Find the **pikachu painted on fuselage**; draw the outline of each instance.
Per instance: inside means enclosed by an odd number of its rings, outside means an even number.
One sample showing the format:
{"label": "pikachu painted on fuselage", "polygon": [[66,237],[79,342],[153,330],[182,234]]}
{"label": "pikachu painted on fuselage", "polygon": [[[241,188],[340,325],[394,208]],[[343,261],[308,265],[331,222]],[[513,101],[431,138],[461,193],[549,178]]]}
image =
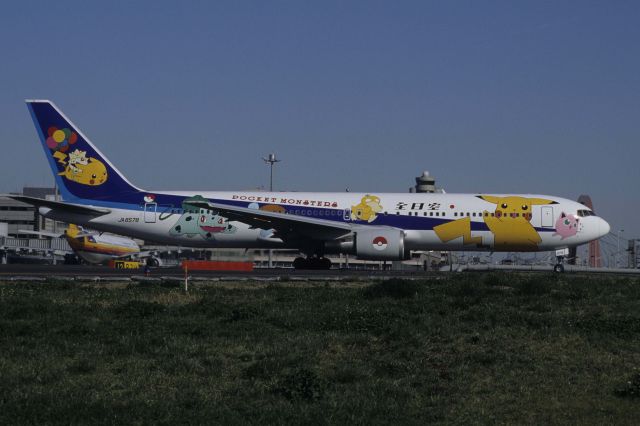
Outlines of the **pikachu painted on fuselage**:
{"label": "pikachu painted on fuselage", "polygon": [[532,218],[532,206],[537,205],[542,205],[557,204],[553,201],[539,198],[531,198],[515,196],[500,197],[485,195],[477,197],[497,206],[492,214],[486,210],[483,214],[484,221],[490,230],[494,235],[494,248],[499,249],[507,247],[522,250],[536,250],[538,245],[541,241],[541,237],[530,222]]}

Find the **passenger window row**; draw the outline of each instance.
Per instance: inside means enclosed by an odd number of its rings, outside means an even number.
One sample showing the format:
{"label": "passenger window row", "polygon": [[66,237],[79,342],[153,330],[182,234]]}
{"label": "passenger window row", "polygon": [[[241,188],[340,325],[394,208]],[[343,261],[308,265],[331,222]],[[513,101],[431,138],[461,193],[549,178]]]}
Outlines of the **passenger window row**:
{"label": "passenger window row", "polygon": [[319,210],[313,209],[305,210],[301,209],[299,210],[291,210],[286,213],[297,215],[310,216],[343,216],[343,210]]}
{"label": "passenger window row", "polygon": [[578,209],[577,214],[579,217],[596,216],[594,212],[591,210],[579,210]]}
{"label": "passenger window row", "polygon": [[[423,216],[428,217],[426,216],[432,217],[436,216],[437,217],[444,217],[446,216],[445,212],[433,211],[429,211],[431,212],[423,212]],[[413,212],[409,211],[407,216],[419,216],[419,212]],[[401,215],[401,211],[396,211],[396,215]],[[385,212],[386,216],[387,212]]]}
{"label": "passenger window row", "polygon": [[[487,212],[483,212],[485,213],[480,212],[476,213],[477,212],[454,212],[454,217],[461,216],[459,217],[464,217],[465,215],[469,217],[490,217],[488,216],[494,217],[496,213],[492,212],[491,213]],[[518,212],[517,214],[516,212],[516,217],[519,216]]]}

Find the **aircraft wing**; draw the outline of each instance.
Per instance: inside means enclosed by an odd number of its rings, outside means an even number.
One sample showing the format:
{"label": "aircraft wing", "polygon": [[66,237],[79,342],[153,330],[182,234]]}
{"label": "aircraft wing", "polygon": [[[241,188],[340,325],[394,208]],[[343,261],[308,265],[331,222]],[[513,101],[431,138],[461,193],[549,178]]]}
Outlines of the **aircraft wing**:
{"label": "aircraft wing", "polygon": [[217,211],[223,216],[229,219],[242,222],[256,228],[276,230],[276,236],[281,238],[294,237],[298,236],[326,240],[343,238],[352,233],[352,225],[346,223],[323,219],[260,210],[209,202],[194,202],[190,201],[190,204],[203,208]]}
{"label": "aircraft wing", "polygon": [[22,234],[35,235],[44,237],[55,238],[60,238],[64,236],[66,234],[58,232],[59,233],[57,233],[45,231],[36,231],[20,229],[18,233]]}
{"label": "aircraft wing", "polygon": [[101,216],[110,213],[110,209],[74,204],[63,202],[42,199],[38,198],[19,195],[8,194],[3,196],[38,207],[44,207],[63,212],[95,216]]}

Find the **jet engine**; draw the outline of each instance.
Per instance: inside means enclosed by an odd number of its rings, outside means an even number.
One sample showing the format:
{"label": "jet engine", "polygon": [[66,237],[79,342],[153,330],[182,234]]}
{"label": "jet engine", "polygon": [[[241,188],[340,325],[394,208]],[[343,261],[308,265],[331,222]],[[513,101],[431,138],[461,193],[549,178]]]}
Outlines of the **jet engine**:
{"label": "jet engine", "polygon": [[410,256],[410,251],[405,249],[405,235],[404,231],[397,229],[374,227],[364,227],[355,233],[355,253],[357,257],[361,259],[378,260],[407,260]]}

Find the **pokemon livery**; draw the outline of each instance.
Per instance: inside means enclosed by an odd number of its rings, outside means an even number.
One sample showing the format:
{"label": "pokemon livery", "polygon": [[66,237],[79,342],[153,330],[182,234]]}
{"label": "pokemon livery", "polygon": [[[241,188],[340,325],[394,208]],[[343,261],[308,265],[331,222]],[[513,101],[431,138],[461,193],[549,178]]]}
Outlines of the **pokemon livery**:
{"label": "pokemon livery", "polygon": [[50,101],[33,100],[27,102],[46,156],[65,202],[56,202],[20,196],[10,196],[37,206],[47,217],[159,243],[198,247],[294,248],[307,256],[296,259],[295,266],[303,268],[328,268],[330,264],[324,255],[328,253],[347,253],[364,259],[399,260],[408,258],[412,250],[540,251],[561,249],[582,244],[601,237],[609,232],[609,225],[582,204],[562,198],[540,195],[484,194],[328,193],[250,192],[196,192],[143,190],[131,184],[67,117]]}

